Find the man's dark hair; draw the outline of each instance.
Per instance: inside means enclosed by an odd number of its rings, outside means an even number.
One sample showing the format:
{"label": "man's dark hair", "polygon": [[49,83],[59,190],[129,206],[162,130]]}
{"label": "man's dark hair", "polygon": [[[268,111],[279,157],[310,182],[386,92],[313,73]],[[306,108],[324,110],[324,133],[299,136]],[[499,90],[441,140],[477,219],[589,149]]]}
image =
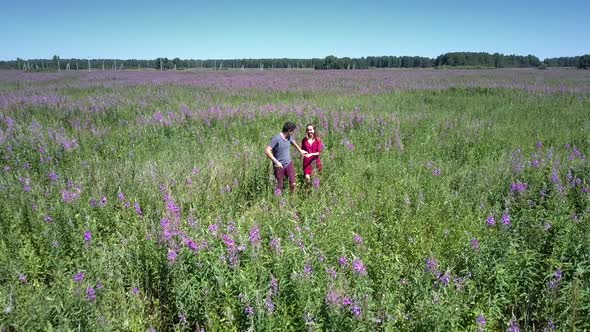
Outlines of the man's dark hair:
{"label": "man's dark hair", "polygon": [[284,124],[282,131],[284,133],[295,130],[296,126],[293,122],[292,122],[289,121]]}

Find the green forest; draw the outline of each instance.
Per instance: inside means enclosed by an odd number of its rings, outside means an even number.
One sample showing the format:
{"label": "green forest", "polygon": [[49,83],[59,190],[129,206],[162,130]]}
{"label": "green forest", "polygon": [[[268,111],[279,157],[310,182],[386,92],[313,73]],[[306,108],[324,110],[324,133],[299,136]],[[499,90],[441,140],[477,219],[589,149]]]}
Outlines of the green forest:
{"label": "green forest", "polygon": [[343,57],[339,58],[332,55],[322,58],[299,59],[293,58],[239,59],[210,59],[202,60],[174,58],[138,59],[90,59],[60,58],[57,54],[50,59],[19,59],[8,61],[0,61],[0,69],[12,69],[36,71],[75,70],[100,69],[105,70],[142,69],[174,70],[203,68],[220,70],[231,69],[305,69],[322,70],[345,69],[398,68],[436,68],[453,67],[476,68],[524,68],[573,67],[586,69],[590,67],[590,54],[579,56],[540,59],[533,55],[507,55],[496,53],[492,54],[484,52],[452,52],[443,54],[435,58],[415,56],[370,56],[358,58]]}

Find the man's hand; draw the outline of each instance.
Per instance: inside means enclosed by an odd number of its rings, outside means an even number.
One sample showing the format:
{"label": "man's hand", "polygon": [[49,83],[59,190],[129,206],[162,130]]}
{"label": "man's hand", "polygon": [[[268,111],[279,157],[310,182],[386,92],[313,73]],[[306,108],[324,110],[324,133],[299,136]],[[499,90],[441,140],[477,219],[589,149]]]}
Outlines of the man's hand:
{"label": "man's hand", "polygon": [[276,160],[275,165],[277,168],[281,168],[282,170],[283,166],[278,160],[277,162]]}

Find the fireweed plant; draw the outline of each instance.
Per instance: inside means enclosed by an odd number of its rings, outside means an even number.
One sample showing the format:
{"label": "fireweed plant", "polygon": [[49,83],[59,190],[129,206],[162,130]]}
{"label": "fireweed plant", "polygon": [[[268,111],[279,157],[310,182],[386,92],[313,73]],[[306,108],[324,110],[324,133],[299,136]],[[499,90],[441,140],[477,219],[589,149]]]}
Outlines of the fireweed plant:
{"label": "fireweed plant", "polygon": [[[0,72],[0,328],[4,330],[260,331],[323,330],[350,331],[541,331],[590,329],[590,126],[590,75],[584,70],[462,70],[137,72],[45,73]],[[322,157],[324,169],[309,186],[301,178],[295,195],[275,190],[270,165],[262,150],[286,120],[316,124],[325,145]],[[297,173],[301,176],[301,160],[296,158]]]}

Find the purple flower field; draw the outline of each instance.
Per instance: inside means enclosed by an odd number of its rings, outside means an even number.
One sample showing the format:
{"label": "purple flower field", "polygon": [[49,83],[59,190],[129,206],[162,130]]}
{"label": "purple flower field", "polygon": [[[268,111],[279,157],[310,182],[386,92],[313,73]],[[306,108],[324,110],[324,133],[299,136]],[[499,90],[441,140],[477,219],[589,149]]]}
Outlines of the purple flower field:
{"label": "purple flower field", "polygon": [[[0,310],[0,331],[74,330],[193,331],[290,331],[294,330],[369,331],[488,331],[590,330],[590,140],[590,71],[555,69],[442,70],[418,69],[414,70],[114,71],[39,73],[0,70]],[[322,170],[314,169],[310,182],[302,176],[302,158],[290,149],[297,175],[295,192],[276,186],[271,164],[262,151],[286,120],[296,122],[295,140],[301,143],[307,123],[315,124],[322,139]]]}
{"label": "purple flower field", "polygon": [[[590,93],[590,73],[584,70],[558,69],[539,70],[535,69],[497,69],[493,70],[453,69],[438,70],[432,69],[395,69],[393,70],[347,70],[325,71],[296,70],[198,71],[109,71],[42,73],[33,73],[5,70],[0,71],[0,81],[12,83],[19,82],[29,84],[42,83],[38,89],[60,86],[89,87],[98,86],[111,87],[145,85],[149,86],[170,84],[186,86],[216,88],[230,93],[244,89],[285,92],[322,91],[341,94],[379,94],[394,91],[421,90],[439,90],[451,88],[474,88],[472,87],[520,89],[530,92],[553,93],[573,93],[586,94]],[[12,99],[5,95],[0,105],[4,105],[8,103],[4,98]]]}

